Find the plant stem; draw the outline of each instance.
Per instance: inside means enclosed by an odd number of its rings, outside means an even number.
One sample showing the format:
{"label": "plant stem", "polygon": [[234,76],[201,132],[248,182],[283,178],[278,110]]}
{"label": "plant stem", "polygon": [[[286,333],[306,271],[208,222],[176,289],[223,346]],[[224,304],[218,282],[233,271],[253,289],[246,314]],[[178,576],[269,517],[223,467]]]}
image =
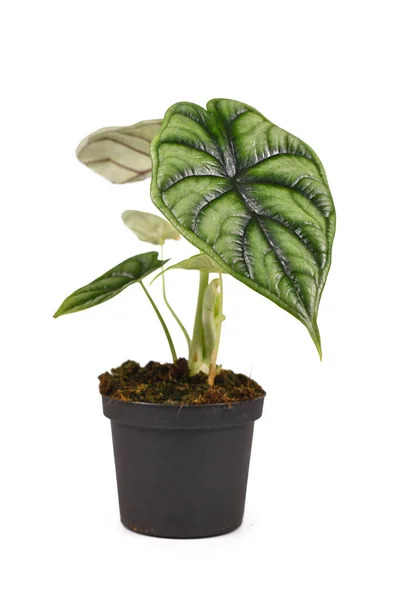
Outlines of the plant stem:
{"label": "plant stem", "polygon": [[176,352],[170,333],[162,316],[160,312],[148,291],[144,285],[142,281],[139,281],[141,286],[152,306],[158,317],[168,341],[169,346],[171,351],[173,362],[176,362],[178,359]]}
{"label": "plant stem", "polygon": [[[166,305],[172,315],[179,326],[186,339],[188,346],[190,352],[190,347],[191,341],[187,331],[183,324],[171,306],[168,300],[167,301],[166,291],[165,276],[164,271],[164,267],[162,267],[162,275],[161,273],[162,281],[162,288],[163,298]],[[160,247],[160,257],[163,261],[163,244]]]}
{"label": "plant stem", "polygon": [[190,374],[193,375],[199,372],[203,361],[204,341],[204,335],[202,318],[202,314],[204,294],[208,285],[209,276],[207,271],[200,271],[198,298],[195,317],[193,333],[189,354],[189,364]]}

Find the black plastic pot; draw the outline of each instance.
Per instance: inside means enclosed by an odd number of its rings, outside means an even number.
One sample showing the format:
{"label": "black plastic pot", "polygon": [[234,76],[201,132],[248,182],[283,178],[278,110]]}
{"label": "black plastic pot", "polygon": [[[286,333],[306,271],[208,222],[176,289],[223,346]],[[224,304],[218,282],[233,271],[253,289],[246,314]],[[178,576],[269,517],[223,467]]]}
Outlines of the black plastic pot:
{"label": "black plastic pot", "polygon": [[224,404],[180,406],[119,402],[103,396],[103,412],[111,421],[121,520],[124,526],[138,533],[168,538],[194,538],[214,536],[230,532],[239,527],[243,518],[254,423],[262,414],[264,397],[246,402],[234,403],[230,406]]}

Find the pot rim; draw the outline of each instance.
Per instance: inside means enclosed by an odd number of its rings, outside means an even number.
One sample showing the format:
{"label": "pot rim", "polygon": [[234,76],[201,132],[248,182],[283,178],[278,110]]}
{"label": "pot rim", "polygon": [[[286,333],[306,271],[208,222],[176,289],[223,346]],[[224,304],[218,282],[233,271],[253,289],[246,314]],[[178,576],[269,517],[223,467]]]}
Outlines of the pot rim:
{"label": "pot rim", "polygon": [[186,429],[221,428],[244,425],[249,422],[253,422],[261,417],[266,394],[251,400],[228,403],[175,405],[139,402],[126,402],[113,399],[108,396],[102,395],[103,411],[104,415],[112,421],[125,425],[146,428],[175,429]]}

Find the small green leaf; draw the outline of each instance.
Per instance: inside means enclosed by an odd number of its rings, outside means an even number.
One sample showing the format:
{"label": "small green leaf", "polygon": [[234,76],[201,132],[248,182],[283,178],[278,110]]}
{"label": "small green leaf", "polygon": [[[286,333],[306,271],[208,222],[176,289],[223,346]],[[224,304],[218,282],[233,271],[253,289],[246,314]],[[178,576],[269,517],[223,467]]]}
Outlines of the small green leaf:
{"label": "small green leaf", "polygon": [[178,240],[180,239],[180,235],[174,227],[166,220],[156,215],[145,212],[134,210],[127,210],[122,215],[122,219],[125,225],[135,233],[139,240],[156,245],[163,245],[167,239]]}
{"label": "small green leaf", "polygon": [[138,181],[149,177],[151,173],[150,142],[160,132],[162,120],[155,120],[143,121],[133,125],[124,127],[111,127],[103,128],[87,136],[79,145],[76,151],[77,158],[84,164],[100,175],[113,183],[121,184]]}
{"label": "small green leaf", "polygon": [[209,101],[206,109],[191,103],[183,102],[173,105],[166,113],[160,134],[154,139],[151,147],[153,166],[151,191],[153,202],[181,234],[230,274],[292,314],[306,326],[319,352],[321,347],[317,323],[318,306],[330,267],[332,246],[335,230],[335,209],[323,166],[314,151],[297,137],[279,128],[250,106],[233,100],[217,99]]}
{"label": "small green leaf", "polygon": [[54,316],[56,318],[63,315],[84,310],[102,303],[114,297],[131,284],[139,282],[145,277],[157,269],[163,266],[167,261],[159,261],[157,252],[153,251],[137,255],[126,260],[89,284],[77,290],[72,294],[66,298],[57,311]]}
{"label": "small green leaf", "polygon": [[171,269],[178,269],[195,270],[204,271],[210,273],[225,273],[224,269],[217,264],[212,258],[205,254],[200,253],[169,267],[165,271],[165,272]]}
{"label": "small green leaf", "polygon": [[[201,271],[207,273],[225,273],[224,269],[218,265],[215,261],[205,254],[200,253],[171,266],[164,270],[164,274],[168,271],[173,269],[196,270]],[[151,282],[152,283],[163,273],[158,273]]]}

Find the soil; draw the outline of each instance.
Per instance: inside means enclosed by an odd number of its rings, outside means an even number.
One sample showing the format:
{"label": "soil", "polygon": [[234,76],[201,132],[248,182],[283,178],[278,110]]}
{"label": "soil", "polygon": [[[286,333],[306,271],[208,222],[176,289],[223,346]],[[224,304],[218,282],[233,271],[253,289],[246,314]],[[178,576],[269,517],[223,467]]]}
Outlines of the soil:
{"label": "soil", "polygon": [[201,373],[194,376],[189,375],[188,363],[186,359],[180,358],[175,364],[167,363],[163,364],[151,361],[144,367],[133,361],[127,361],[119,367],[100,375],[100,393],[113,399],[128,402],[139,402],[180,405],[191,404],[196,405],[200,404],[231,403],[251,400],[264,395],[264,390],[253,380],[242,374],[237,374],[229,370],[223,370],[216,376],[214,385],[210,386],[207,382],[207,375]]}

